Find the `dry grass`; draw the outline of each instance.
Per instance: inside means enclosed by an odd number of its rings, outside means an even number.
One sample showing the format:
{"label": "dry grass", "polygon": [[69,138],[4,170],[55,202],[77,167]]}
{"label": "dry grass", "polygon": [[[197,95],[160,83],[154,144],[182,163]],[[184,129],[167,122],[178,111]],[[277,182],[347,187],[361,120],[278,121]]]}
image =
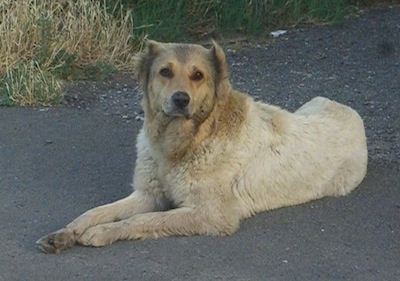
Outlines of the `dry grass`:
{"label": "dry grass", "polygon": [[100,1],[88,0],[63,1],[39,0],[23,1],[3,0],[0,4],[0,104],[11,104],[15,103],[27,105],[39,104],[44,105],[53,103],[61,98],[61,83],[59,78],[70,79],[78,69],[83,70],[87,67],[111,65],[118,69],[128,69],[131,63],[131,59],[134,49],[133,39],[131,34],[132,28],[131,14],[129,10],[115,18],[116,9],[113,17]]}

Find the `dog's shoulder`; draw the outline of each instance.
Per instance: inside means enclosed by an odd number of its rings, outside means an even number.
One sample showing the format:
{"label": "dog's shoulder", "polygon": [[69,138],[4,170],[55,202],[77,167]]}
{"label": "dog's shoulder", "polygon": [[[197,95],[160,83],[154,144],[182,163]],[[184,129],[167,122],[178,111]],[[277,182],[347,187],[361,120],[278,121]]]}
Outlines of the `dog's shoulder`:
{"label": "dog's shoulder", "polygon": [[279,107],[258,101],[254,101],[252,97],[238,91],[234,90],[223,100],[223,104],[219,110],[219,118],[218,133],[232,136],[237,133],[243,128],[255,128],[259,131],[263,131],[267,130],[269,133],[281,135],[288,131],[296,121],[295,115]]}
{"label": "dog's shoulder", "polygon": [[248,116],[250,107],[249,106],[252,101],[252,99],[246,95],[240,92],[232,89],[228,96],[227,94],[219,103],[218,108],[218,122],[217,126],[216,131],[218,135],[228,135],[237,134],[246,122],[248,120]]}

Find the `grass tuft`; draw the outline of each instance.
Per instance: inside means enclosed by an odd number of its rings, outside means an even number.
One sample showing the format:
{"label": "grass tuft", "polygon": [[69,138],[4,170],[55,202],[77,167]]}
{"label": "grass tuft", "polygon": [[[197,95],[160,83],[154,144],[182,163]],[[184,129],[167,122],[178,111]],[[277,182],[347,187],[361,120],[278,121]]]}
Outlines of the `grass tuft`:
{"label": "grass tuft", "polygon": [[0,2],[0,33],[2,37],[0,44],[0,105],[7,105],[15,103],[29,105],[49,105],[62,99],[62,88],[59,79],[74,79],[101,78],[115,69],[125,70],[130,68],[132,54],[135,49],[135,39],[132,35],[132,18],[129,10],[118,9],[119,1],[113,6],[114,16],[109,11],[110,7],[104,5],[104,1],[77,0],[71,1],[61,1],[37,0],[25,1],[5,0]]}
{"label": "grass tuft", "polygon": [[27,105],[41,104],[46,105],[58,103],[61,101],[61,95],[59,94],[62,88],[59,80],[49,71],[41,69],[38,64],[23,64],[16,68],[7,70],[0,80],[1,85],[5,85],[0,89],[0,103],[3,105],[10,105],[14,104]]}

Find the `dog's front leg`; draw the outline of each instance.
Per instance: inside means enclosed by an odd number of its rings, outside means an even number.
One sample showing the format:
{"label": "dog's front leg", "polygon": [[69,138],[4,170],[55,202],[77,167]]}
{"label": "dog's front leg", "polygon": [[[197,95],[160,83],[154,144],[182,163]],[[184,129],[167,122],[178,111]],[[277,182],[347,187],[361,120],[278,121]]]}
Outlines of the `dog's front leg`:
{"label": "dog's front leg", "polygon": [[100,206],[87,211],[74,220],[65,227],[55,232],[49,234],[39,239],[36,243],[43,252],[50,253],[58,253],[62,250],[72,247],[85,230],[96,225],[125,219],[139,213],[156,211],[158,209],[155,198],[153,196],[142,191],[135,191],[129,196],[116,202]]}
{"label": "dog's front leg", "polygon": [[134,216],[128,219],[116,222],[95,226],[86,230],[78,239],[78,243],[88,246],[93,246],[98,247],[108,245],[119,240],[127,240],[147,238],[154,238],[178,235],[182,235],[186,236],[191,235],[225,235],[233,233],[238,228],[238,219],[233,222],[225,221],[213,221],[211,218],[204,216],[204,212],[200,212],[188,207],[184,207],[161,212],[156,212],[140,214]]}

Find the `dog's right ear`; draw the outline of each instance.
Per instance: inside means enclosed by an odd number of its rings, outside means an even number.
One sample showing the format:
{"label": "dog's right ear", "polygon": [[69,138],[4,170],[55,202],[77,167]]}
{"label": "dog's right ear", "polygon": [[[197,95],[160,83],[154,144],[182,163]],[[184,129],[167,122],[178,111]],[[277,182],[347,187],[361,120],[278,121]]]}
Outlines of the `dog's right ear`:
{"label": "dog's right ear", "polygon": [[144,43],[144,47],[142,51],[135,55],[133,59],[135,76],[142,90],[146,91],[151,66],[154,59],[157,55],[163,48],[163,44],[156,41],[146,39]]}

